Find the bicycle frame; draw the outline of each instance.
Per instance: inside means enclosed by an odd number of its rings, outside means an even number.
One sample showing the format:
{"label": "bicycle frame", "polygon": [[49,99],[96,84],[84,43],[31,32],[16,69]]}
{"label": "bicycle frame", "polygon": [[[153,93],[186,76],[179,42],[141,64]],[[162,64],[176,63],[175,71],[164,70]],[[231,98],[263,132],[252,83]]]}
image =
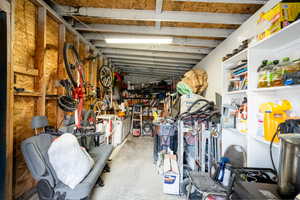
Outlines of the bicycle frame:
{"label": "bicycle frame", "polygon": [[81,127],[82,114],[84,101],[84,85],[83,70],[83,66],[81,63],[78,65],[77,76],[78,74],[77,84],[78,84],[76,88],[74,88],[73,93],[73,98],[77,100],[78,102],[78,106],[75,112],[75,124],[77,129],[80,129]]}

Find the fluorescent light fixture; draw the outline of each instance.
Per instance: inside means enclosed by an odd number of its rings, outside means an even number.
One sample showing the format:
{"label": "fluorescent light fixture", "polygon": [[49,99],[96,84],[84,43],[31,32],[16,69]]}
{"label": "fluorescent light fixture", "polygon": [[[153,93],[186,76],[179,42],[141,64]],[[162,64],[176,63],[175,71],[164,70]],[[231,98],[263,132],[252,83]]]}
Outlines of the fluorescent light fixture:
{"label": "fluorescent light fixture", "polygon": [[111,44],[171,44],[173,42],[173,38],[105,38],[105,42]]}

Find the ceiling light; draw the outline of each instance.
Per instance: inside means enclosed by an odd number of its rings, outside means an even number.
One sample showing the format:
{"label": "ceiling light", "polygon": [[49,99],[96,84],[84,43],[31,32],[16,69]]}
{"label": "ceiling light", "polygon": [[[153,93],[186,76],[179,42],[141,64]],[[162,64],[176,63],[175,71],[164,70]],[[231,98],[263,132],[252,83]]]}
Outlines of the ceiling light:
{"label": "ceiling light", "polygon": [[174,38],[106,38],[105,41],[106,43],[115,44],[168,44],[172,43],[173,39]]}

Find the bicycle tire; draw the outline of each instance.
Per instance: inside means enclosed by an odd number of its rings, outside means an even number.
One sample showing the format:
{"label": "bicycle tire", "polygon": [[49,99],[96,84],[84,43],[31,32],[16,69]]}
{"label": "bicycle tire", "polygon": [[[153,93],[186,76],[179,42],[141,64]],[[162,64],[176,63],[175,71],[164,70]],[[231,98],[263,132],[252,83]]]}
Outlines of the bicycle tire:
{"label": "bicycle tire", "polygon": [[103,66],[99,68],[98,73],[98,79],[103,87],[106,88],[110,88],[112,86],[113,78],[113,74],[111,68],[107,67],[109,66],[104,65]]}
{"label": "bicycle tire", "polygon": [[[181,189],[181,191],[186,197],[188,193],[188,187],[190,183],[190,180],[187,178],[185,178],[180,185]],[[202,199],[202,195],[197,191],[195,189],[191,189],[194,191],[191,191],[189,198],[189,200],[195,200]]]}
{"label": "bicycle tire", "polygon": [[64,49],[63,54],[64,60],[66,71],[71,82],[74,88],[78,87],[77,80],[76,82],[76,77],[74,77],[73,73],[72,73],[74,69],[73,68],[72,70],[73,66],[71,66],[70,61],[68,58],[68,49],[69,51],[70,49],[75,57],[77,63],[75,64],[79,64],[81,63],[79,55],[74,45],[70,43],[65,43],[64,45]]}

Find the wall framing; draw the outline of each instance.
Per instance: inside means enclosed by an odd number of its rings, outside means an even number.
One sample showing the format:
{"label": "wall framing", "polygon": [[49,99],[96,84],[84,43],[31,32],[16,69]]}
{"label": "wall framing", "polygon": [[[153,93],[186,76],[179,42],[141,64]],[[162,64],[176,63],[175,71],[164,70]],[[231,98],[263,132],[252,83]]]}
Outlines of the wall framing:
{"label": "wall framing", "polygon": [[[33,47],[33,53],[31,53],[32,60],[29,68],[16,65],[15,63],[18,59],[15,52],[17,48],[21,54],[21,58],[23,52],[19,50],[28,51],[20,45],[28,38],[22,38],[16,41],[16,35],[20,36],[20,24],[16,28],[16,24],[21,17],[17,18],[18,12],[15,8],[20,8],[20,0],[0,0],[0,9],[7,12],[9,21],[8,30],[8,82],[7,93],[8,91],[7,119],[6,164],[6,175],[5,180],[6,184],[5,193],[5,199],[10,200],[21,197],[25,193],[31,190],[37,184],[32,179],[23,160],[20,150],[20,142],[33,134],[30,128],[31,115],[28,115],[28,112],[33,115],[46,115],[51,118],[54,125],[58,125],[62,121],[63,114],[56,104],[56,97],[51,96],[60,95],[64,92],[62,88],[47,88],[47,84],[53,85],[54,80],[49,81],[49,65],[54,64],[50,73],[54,72],[56,79],[65,79],[64,63],[62,53],[64,43],[69,35],[75,39],[74,43],[78,45],[81,44],[86,49],[91,49],[94,53],[102,54],[96,48],[59,16],[46,4],[41,0],[24,0],[27,4],[34,5],[30,7],[36,7],[36,12],[37,16],[30,26],[36,27],[36,35],[31,36],[35,39]],[[25,92],[15,93],[14,88],[16,84],[16,76],[21,77],[21,84],[27,80],[32,80],[32,90]],[[53,48],[51,34],[57,34],[57,45]],[[49,24],[50,20],[57,25],[58,29],[53,31]],[[90,64],[87,64],[86,72],[91,73]],[[47,63],[49,59],[48,51],[52,51],[50,58],[51,63]],[[94,82],[95,77],[90,76],[90,82]],[[25,17],[31,14],[30,12],[24,12]],[[23,127],[27,127],[20,134],[20,129],[23,130]],[[87,56],[86,50],[83,55]]]}

